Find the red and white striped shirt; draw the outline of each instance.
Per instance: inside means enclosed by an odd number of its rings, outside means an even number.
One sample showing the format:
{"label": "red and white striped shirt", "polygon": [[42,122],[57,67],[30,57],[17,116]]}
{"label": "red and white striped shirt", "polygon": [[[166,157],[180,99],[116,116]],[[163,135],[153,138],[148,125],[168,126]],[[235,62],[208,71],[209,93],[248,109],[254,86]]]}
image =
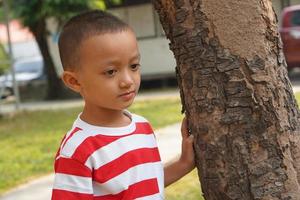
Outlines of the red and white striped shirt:
{"label": "red and white striped shirt", "polygon": [[62,141],[60,148],[56,156],[55,165],[55,178],[52,196],[52,200],[131,200],[135,199],[144,200],[159,200],[163,199],[164,185],[163,169],[155,137],[152,129],[149,123],[142,117],[126,112],[131,118],[131,122],[128,126],[115,128],[101,127],[91,125],[83,121],[78,117],[74,123],[72,128],[66,135]]}

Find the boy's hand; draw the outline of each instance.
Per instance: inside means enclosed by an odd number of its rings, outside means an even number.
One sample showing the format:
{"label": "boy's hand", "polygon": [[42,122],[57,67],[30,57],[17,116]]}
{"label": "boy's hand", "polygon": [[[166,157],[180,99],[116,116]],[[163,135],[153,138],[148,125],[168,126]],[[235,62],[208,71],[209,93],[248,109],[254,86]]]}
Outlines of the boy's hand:
{"label": "boy's hand", "polygon": [[180,158],[175,161],[171,162],[173,163],[168,163],[164,168],[164,173],[165,177],[164,182],[166,187],[179,179],[191,171],[195,166],[195,162],[193,146],[193,139],[194,139],[193,135],[189,135],[188,131],[186,118],[184,118],[182,122],[181,130],[182,134],[182,150]]}
{"label": "boy's hand", "polygon": [[190,135],[188,129],[187,124],[187,120],[185,116],[184,118],[181,125],[182,143],[182,149],[180,159],[179,161],[185,166],[187,171],[191,171],[195,166],[195,158],[193,146],[194,137],[191,133]]}

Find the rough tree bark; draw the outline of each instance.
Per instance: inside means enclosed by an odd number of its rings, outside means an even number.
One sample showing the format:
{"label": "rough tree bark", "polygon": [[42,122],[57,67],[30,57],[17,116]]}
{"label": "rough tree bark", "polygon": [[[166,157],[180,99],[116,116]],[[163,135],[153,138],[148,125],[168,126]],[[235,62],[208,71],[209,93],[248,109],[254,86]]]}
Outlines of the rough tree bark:
{"label": "rough tree bark", "polygon": [[181,93],[182,104],[188,118],[190,128],[195,137],[196,161],[203,193],[205,200],[300,200],[300,170],[299,113],[290,82],[287,76],[286,64],[283,56],[281,40],[277,31],[277,20],[269,0],[173,0],[152,0],[159,16],[177,63],[177,72]]}

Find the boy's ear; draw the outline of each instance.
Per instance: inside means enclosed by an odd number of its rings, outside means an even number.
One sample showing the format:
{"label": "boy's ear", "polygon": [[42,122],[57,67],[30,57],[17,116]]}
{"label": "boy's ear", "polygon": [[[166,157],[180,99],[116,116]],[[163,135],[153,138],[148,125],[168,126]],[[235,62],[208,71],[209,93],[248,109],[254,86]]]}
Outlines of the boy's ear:
{"label": "boy's ear", "polygon": [[78,93],[80,93],[81,86],[78,80],[78,78],[75,72],[69,71],[64,71],[62,75],[62,79],[65,85],[72,90]]}

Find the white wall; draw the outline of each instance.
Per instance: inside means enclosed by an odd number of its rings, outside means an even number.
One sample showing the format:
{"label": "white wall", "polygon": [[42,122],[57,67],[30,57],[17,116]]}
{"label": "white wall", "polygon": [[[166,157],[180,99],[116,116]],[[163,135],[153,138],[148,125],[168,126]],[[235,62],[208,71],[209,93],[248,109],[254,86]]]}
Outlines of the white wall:
{"label": "white wall", "polygon": [[153,8],[152,4],[143,4],[141,5],[118,8],[110,10],[111,13],[120,18],[131,26],[134,30],[137,36],[138,40],[139,48],[141,56],[141,64],[142,66],[141,71],[143,78],[152,78],[164,76],[175,76],[175,60],[173,54],[169,49],[169,41],[164,37],[162,33],[162,29],[157,16]]}
{"label": "white wall", "polygon": [[138,40],[140,50],[141,58],[141,71],[142,75],[146,78],[150,78],[154,76],[166,76],[175,75],[175,70],[176,62],[174,58],[173,54],[169,49],[169,44],[168,40],[162,37],[157,38]]}

